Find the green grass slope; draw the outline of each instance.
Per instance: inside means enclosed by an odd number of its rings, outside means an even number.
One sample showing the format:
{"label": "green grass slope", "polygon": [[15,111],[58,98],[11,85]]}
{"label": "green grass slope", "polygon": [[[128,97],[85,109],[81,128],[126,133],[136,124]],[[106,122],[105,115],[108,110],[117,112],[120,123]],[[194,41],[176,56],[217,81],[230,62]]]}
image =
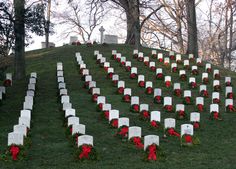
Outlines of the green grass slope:
{"label": "green grass slope", "polygon": [[[220,71],[221,75],[221,83],[222,87],[220,112],[224,121],[209,121],[209,105],[211,102],[211,96],[205,100],[206,109],[201,114],[201,129],[195,133],[201,141],[200,145],[192,147],[180,147],[180,143],[177,138],[163,139],[163,130],[151,130],[148,123],[140,120],[138,115],[130,113],[130,104],[121,102],[122,96],[116,93],[116,87],[113,87],[111,80],[106,79],[106,74],[104,70],[97,65],[93,54],[94,50],[99,50],[119,75],[121,79],[126,81],[126,87],[132,88],[132,95],[140,96],[140,102],[149,104],[151,110],[160,110],[162,113],[161,117],[163,125],[163,120],[168,117],[175,117],[175,114],[165,113],[161,106],[153,103],[153,95],[146,95],[144,89],[137,87],[137,80],[133,80],[129,79],[129,73],[115,61],[110,58],[112,49],[115,49],[132,61],[132,66],[138,67],[138,73],[145,75],[146,80],[153,81],[153,87],[161,87],[163,90],[163,96],[172,96],[174,104],[178,103],[182,103],[182,99],[172,95],[172,89],[165,89],[162,81],[155,80],[155,73],[151,72],[144,64],[132,58],[133,47],[122,45],[111,45],[103,46],[97,45],[92,47],[80,46],[66,46],[58,48],[33,51],[27,53],[26,65],[28,75],[33,71],[38,72],[37,92],[36,92],[34,108],[32,115],[32,124],[31,135],[32,145],[28,152],[26,160],[14,162],[0,161],[0,169],[26,168],[39,169],[111,169],[126,169],[124,168],[141,169],[145,168],[152,169],[187,169],[191,168],[198,169],[231,169],[236,168],[235,160],[236,152],[236,114],[224,113],[224,76],[231,76],[233,84],[236,82],[236,74],[217,67]],[[143,161],[143,150],[137,150],[134,146],[120,140],[114,136],[116,129],[111,129],[105,120],[101,119],[100,113],[96,111],[96,104],[91,101],[91,96],[83,86],[84,82],[81,79],[75,59],[75,52],[80,52],[93,78],[97,83],[97,87],[101,87],[101,94],[107,97],[108,102],[111,103],[113,108],[120,110],[120,116],[130,117],[130,126],[136,125],[142,127],[142,135],[155,134],[160,136],[160,145],[167,156],[165,160],[150,163]],[[63,125],[63,114],[59,109],[61,104],[57,102],[56,62],[63,62],[65,79],[73,107],[76,111],[81,123],[86,125],[86,133],[90,135],[94,136],[94,143],[99,156],[99,160],[90,162],[77,162],[73,157],[74,150],[66,137]],[[13,130],[13,125],[17,124],[27,87],[28,77],[24,80],[20,81],[13,81],[14,85],[7,89],[7,98],[2,103],[0,107],[0,154],[3,154],[7,146],[7,134]],[[188,123],[189,119],[177,122],[177,130],[180,131],[180,125],[184,123]],[[197,109],[193,106],[185,106],[186,112],[191,112]],[[170,69],[163,66],[157,66],[162,67],[165,75],[170,74]],[[210,94],[212,91],[212,75],[209,76],[210,82],[208,89]],[[173,82],[178,81],[178,74],[171,73]],[[151,49],[143,48],[144,56],[150,54]],[[188,89],[187,82],[181,82],[182,88]],[[198,88],[192,92],[194,98],[198,95]],[[201,75],[197,75],[197,81],[199,82]],[[200,68],[200,74],[204,71],[204,68]]]}

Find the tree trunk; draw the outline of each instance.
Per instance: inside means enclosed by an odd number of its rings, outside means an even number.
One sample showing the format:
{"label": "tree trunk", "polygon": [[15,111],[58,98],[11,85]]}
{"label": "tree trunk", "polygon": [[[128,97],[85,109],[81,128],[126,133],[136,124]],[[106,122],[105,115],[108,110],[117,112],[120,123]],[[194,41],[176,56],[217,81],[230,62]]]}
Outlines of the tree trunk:
{"label": "tree trunk", "polygon": [[140,21],[139,17],[140,15],[139,4],[139,0],[136,0],[132,1],[128,1],[128,8],[124,11],[126,11],[127,23],[127,37],[125,43],[127,44],[136,45],[134,46],[138,49],[140,46],[140,32],[141,34]]}
{"label": "tree trunk", "polygon": [[187,0],[185,1],[186,5],[187,19],[188,35],[188,41],[187,50],[187,54],[194,54],[195,57],[198,57],[198,47],[197,30],[196,17],[195,4],[195,0]]}
{"label": "tree trunk", "polygon": [[50,22],[51,8],[51,0],[48,0],[47,13],[47,18],[45,28],[45,38],[46,48],[49,48],[49,40],[50,26]]}
{"label": "tree trunk", "polygon": [[24,7],[25,3],[25,0],[14,0],[15,21],[14,25],[15,43],[15,56],[14,69],[14,73],[15,79],[21,79],[25,77],[25,29],[24,25],[25,11]]}

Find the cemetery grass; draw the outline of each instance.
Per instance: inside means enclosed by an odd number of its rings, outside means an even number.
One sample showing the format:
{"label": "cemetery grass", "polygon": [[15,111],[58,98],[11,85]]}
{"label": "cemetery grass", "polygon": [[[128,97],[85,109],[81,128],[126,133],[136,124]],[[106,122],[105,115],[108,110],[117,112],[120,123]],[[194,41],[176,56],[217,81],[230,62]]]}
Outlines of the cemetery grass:
{"label": "cemetery grass", "polygon": [[[0,161],[0,169],[26,168],[41,169],[52,169],[56,168],[65,169],[80,169],[121,169],[128,168],[140,169],[147,168],[152,169],[156,168],[163,169],[187,169],[191,168],[198,169],[231,169],[236,168],[235,160],[236,152],[236,114],[224,113],[224,106],[220,106],[220,111],[223,121],[209,121],[209,108],[211,97],[205,100],[205,110],[201,114],[201,129],[195,133],[199,138],[202,144],[191,147],[180,147],[180,141],[176,138],[163,139],[163,130],[150,130],[148,122],[141,121],[138,115],[129,112],[130,104],[121,102],[122,95],[116,94],[116,87],[112,86],[111,80],[106,79],[106,72],[96,64],[93,54],[93,50],[98,50],[105,56],[122,80],[126,80],[126,87],[132,88],[132,95],[140,96],[140,102],[149,104],[151,110],[160,110],[161,112],[162,125],[164,118],[171,117],[175,117],[175,114],[165,113],[161,106],[153,103],[153,95],[146,95],[143,88],[137,88],[137,80],[133,80],[129,79],[129,73],[115,61],[110,58],[112,48],[120,52],[132,62],[132,66],[138,66],[138,74],[144,74],[146,79],[153,81],[154,88],[162,86],[163,94],[172,96],[172,89],[167,89],[163,86],[163,82],[155,80],[155,73],[150,71],[144,64],[132,58],[133,47],[124,45],[96,45],[92,47],[87,47],[82,45],[78,47],[74,46],[64,46],[59,48],[45,49],[28,52],[26,62],[27,77],[23,80],[14,82],[13,86],[7,89],[7,98],[2,103],[0,107],[0,154],[2,154],[7,146],[7,134],[13,130],[13,125],[17,124],[26,91],[29,76],[30,72],[36,71],[38,75],[37,89],[35,99],[34,109],[32,113],[32,120],[31,137],[32,143],[31,147],[28,151],[27,157],[24,161],[10,162]],[[109,103],[111,103],[113,108],[120,110],[120,117],[125,116],[130,118],[130,126],[138,126],[142,127],[142,135],[155,134],[160,136],[160,145],[166,156],[166,158],[156,162],[145,162],[143,150],[137,150],[134,146],[120,140],[114,136],[116,130],[109,128],[108,122],[102,119],[99,112],[96,111],[96,104],[91,101],[91,96],[83,86],[83,82],[79,73],[75,60],[75,52],[80,52],[93,78],[97,83],[97,87],[100,87],[102,95],[106,96]],[[86,125],[86,134],[94,136],[94,143],[99,157],[97,161],[93,161],[77,162],[74,158],[75,149],[71,145],[65,134],[65,129],[63,126],[63,114],[60,110],[60,105],[57,99],[56,63],[60,61],[63,62],[65,79],[73,107],[76,111],[81,123]],[[221,73],[221,81],[222,89],[225,88],[224,81],[224,76],[231,76],[234,84],[236,80],[236,74],[232,72],[217,67]],[[190,105],[185,108],[188,113],[196,110],[194,105]],[[212,74],[209,78],[210,83],[207,87],[210,94],[212,91]],[[177,121],[177,130],[180,131],[180,124],[187,123],[189,118],[187,120]],[[172,73],[172,82],[178,82],[178,74]],[[179,103],[183,100],[173,95],[173,100],[174,104]],[[158,66],[163,68],[164,74],[170,74],[170,69],[163,66]],[[151,49],[143,48],[144,56],[150,54]],[[188,89],[188,85],[185,81],[180,83],[182,88]],[[224,103],[224,90],[221,93],[221,102]],[[198,94],[198,89],[193,91],[194,99]],[[200,68],[201,74],[205,68]],[[199,74],[197,81],[202,77]]]}

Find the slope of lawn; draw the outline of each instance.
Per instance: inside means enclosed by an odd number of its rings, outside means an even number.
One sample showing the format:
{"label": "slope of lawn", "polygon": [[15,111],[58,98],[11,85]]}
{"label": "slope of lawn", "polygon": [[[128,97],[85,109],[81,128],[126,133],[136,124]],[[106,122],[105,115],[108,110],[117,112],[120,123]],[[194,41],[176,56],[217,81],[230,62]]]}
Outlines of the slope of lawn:
{"label": "slope of lawn", "polygon": [[[153,95],[146,95],[144,89],[137,87],[137,80],[131,80],[127,71],[117,62],[111,59],[111,50],[115,49],[132,62],[132,66],[138,67],[138,73],[145,75],[146,80],[153,81],[153,87],[162,88],[162,96],[172,96],[174,104],[178,103],[182,103],[182,99],[177,97],[172,94],[172,89],[165,89],[163,81],[155,80],[155,73],[150,71],[143,63],[132,58],[133,47],[122,45],[96,45],[92,47],[80,46],[65,46],[57,48],[32,51],[27,53],[26,66],[28,76],[23,80],[13,82],[13,86],[7,89],[7,96],[0,106],[0,151],[1,157],[7,147],[7,134],[13,130],[13,125],[17,124],[23,104],[27,86],[29,73],[34,71],[38,73],[37,89],[35,100],[34,109],[32,113],[32,123],[31,134],[32,146],[28,151],[27,158],[22,161],[13,162],[0,160],[0,169],[10,168],[8,169],[18,168],[49,169],[72,169],[76,168],[87,169],[123,169],[128,168],[133,169],[141,169],[145,168],[152,169],[156,168],[163,169],[187,169],[191,168],[198,169],[231,169],[236,168],[235,160],[236,152],[236,113],[225,113],[224,109],[225,91],[224,76],[232,76],[233,86],[236,81],[236,73],[217,67],[220,71],[221,75],[221,87],[222,85],[220,111],[223,121],[213,121],[209,120],[209,106],[211,102],[212,82],[212,74],[209,75],[209,83],[207,87],[210,94],[209,98],[205,99],[205,110],[201,114],[201,130],[194,132],[199,138],[202,144],[191,147],[180,147],[180,141],[176,138],[163,139],[163,130],[150,129],[149,123],[140,120],[138,114],[134,114],[130,113],[130,104],[122,102],[122,96],[116,93],[116,87],[113,87],[111,80],[107,80],[105,71],[97,65],[93,54],[94,50],[98,50],[102,53],[115,69],[115,73],[119,74],[121,80],[126,80],[126,87],[132,88],[132,95],[140,96],[140,103],[145,103],[149,104],[151,110],[161,110],[162,125],[165,118],[170,117],[175,117],[175,113],[167,113],[163,110],[161,105],[153,104]],[[120,117],[124,116],[130,118],[130,126],[136,125],[142,127],[142,135],[155,134],[160,136],[160,145],[166,156],[163,160],[155,162],[143,162],[144,154],[143,150],[139,150],[127,142],[123,142],[114,136],[116,129],[110,129],[107,121],[101,118],[101,114],[96,111],[96,104],[91,101],[91,96],[88,92],[88,90],[83,88],[84,83],[81,79],[75,58],[75,52],[80,52],[93,78],[97,83],[97,87],[101,87],[101,94],[107,97],[107,101],[112,104],[113,109],[120,109]],[[94,143],[99,156],[98,161],[93,161],[77,162],[74,158],[74,149],[66,137],[65,130],[63,126],[63,114],[60,110],[60,105],[57,96],[56,63],[60,61],[63,62],[65,79],[73,107],[76,111],[81,123],[86,125],[86,133],[90,135],[94,136]],[[165,75],[172,75],[172,82],[179,82],[178,73],[171,73],[170,69],[158,64],[158,67],[162,67]],[[180,132],[180,125],[189,122],[189,119],[177,121],[176,129]],[[196,106],[185,106],[185,111],[189,113],[196,110]],[[205,71],[205,67],[199,69],[200,73],[195,79],[200,83],[201,73]],[[150,55],[152,49],[143,48],[144,56]],[[182,89],[188,89],[188,82],[181,82]],[[198,94],[199,88],[192,92],[194,99]],[[188,71],[187,75],[189,78],[190,74]]]}

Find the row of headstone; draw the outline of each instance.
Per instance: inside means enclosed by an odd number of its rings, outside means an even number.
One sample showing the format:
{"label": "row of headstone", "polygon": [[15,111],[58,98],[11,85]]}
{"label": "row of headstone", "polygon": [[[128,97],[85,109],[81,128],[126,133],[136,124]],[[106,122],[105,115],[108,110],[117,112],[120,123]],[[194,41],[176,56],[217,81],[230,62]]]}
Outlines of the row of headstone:
{"label": "row of headstone", "polygon": [[83,145],[93,146],[93,136],[85,134],[86,127],[85,125],[80,123],[80,118],[76,116],[76,111],[77,110],[73,109],[72,104],[70,101],[70,97],[67,89],[66,86],[64,75],[63,65],[62,62],[58,62],[57,65],[57,80],[58,84],[59,96],[62,107],[63,113],[64,111],[64,116],[67,120],[67,127],[71,129],[70,131],[72,136],[75,135],[76,135],[77,139],[77,143],[76,143],[78,147],[85,146]]}
{"label": "row of headstone", "polygon": [[[112,109],[112,105],[106,102],[106,98],[105,96],[101,96],[100,89],[101,88],[94,87],[96,88],[92,88],[92,92],[91,92],[93,99],[96,95],[96,100],[92,100],[97,102],[97,107],[99,107],[104,114],[107,113],[108,115],[106,116],[109,123],[111,125],[114,127],[118,128],[118,130],[122,128],[127,128],[127,133],[128,140],[130,140],[134,138],[138,138],[140,141],[142,136],[141,133],[141,127],[135,126],[130,127],[129,124],[130,123],[129,118],[125,117],[119,117],[119,110],[115,109]],[[154,144],[157,146],[159,146],[159,136],[153,135],[148,135],[144,137],[144,150],[146,150],[148,146]],[[129,89],[127,90],[125,90],[124,94],[131,94]],[[92,80],[92,78],[87,78],[87,76],[91,76],[92,75],[88,75],[85,77],[85,81],[86,83],[86,79]],[[95,51],[95,56],[100,55],[98,51]],[[107,63],[103,65],[110,66],[110,64],[108,61]],[[112,78],[114,81],[120,79],[118,78],[113,78],[115,77]],[[114,125],[111,123],[115,121],[116,121],[115,125]],[[81,68],[81,64],[79,64],[80,66],[80,70]],[[105,70],[109,70],[107,69],[105,68]],[[141,145],[143,144],[141,143],[140,143]]]}
{"label": "row of headstone", "polygon": [[36,72],[32,72],[30,75],[28,86],[26,93],[25,99],[23,104],[23,108],[20,112],[20,116],[18,120],[18,124],[13,126],[13,132],[8,133],[8,146],[23,146],[24,144],[24,138],[28,136],[27,135],[31,127],[31,121],[34,102],[35,91],[37,79],[37,74]]}
{"label": "row of headstone", "polygon": [[0,102],[6,98],[6,87],[4,86],[0,86]]}

